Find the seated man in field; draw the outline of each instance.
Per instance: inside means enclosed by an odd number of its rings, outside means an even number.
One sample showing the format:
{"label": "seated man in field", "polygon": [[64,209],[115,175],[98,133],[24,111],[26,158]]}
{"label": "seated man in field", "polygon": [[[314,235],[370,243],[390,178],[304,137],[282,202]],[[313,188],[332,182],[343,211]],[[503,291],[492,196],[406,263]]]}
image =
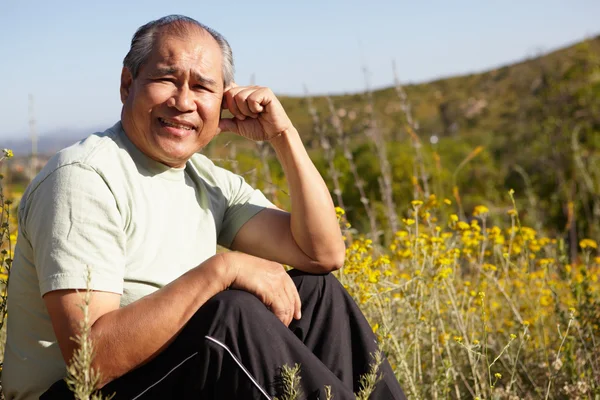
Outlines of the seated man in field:
{"label": "seated man in field", "polygon": [[[329,192],[306,152],[300,138],[277,98],[268,88],[235,86],[231,50],[224,37],[194,20],[179,16],[170,16],[146,24],[136,32],[122,69],[120,93],[123,104],[121,120],[103,133],[93,135],[55,155],[27,189],[19,206],[19,235],[9,291],[8,339],[2,380],[7,399],[72,399],[63,378],[77,344],[71,338],[77,334],[82,316],[79,289],[86,289],[88,268],[91,272],[90,326],[96,353],[92,365],[101,372],[102,393],[116,393],[115,399],[226,399],[269,398],[275,394],[281,366],[301,364],[301,385],[306,397],[325,399],[324,386],[329,384],[336,399],[352,399],[360,376],[368,371],[372,353],[376,350],[375,337],[360,310],[330,272],[342,267],[345,250]],[[220,131],[230,131],[252,140],[267,141],[273,146],[289,183],[292,208],[291,214],[277,208],[238,176],[218,167],[198,152]],[[405,398],[386,360],[373,398],[397,399]],[[235,251],[216,254],[217,243]],[[221,118],[221,109],[228,109],[234,118]],[[281,264],[296,267],[288,275]]]}

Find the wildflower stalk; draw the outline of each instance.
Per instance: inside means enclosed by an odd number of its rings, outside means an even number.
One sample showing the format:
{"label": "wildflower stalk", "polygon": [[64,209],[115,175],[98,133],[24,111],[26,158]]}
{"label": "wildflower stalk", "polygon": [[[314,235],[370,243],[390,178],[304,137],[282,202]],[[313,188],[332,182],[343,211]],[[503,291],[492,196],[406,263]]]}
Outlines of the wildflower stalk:
{"label": "wildflower stalk", "polygon": [[[101,380],[101,376],[100,372],[92,367],[93,360],[95,353],[94,347],[91,336],[91,329],[89,313],[89,309],[91,302],[91,270],[88,266],[87,270],[86,289],[82,297],[82,303],[80,306],[82,313],[82,319],[80,322],[79,331],[74,338],[70,338],[79,345],[75,350],[67,368],[67,376],[65,382],[77,400],[101,400],[103,397],[96,389]],[[114,394],[107,398],[112,398]]]}
{"label": "wildflower stalk", "polygon": [[[560,368],[561,363],[560,358],[560,354],[564,345],[565,340],[568,336],[570,328],[575,317],[573,313],[572,313],[568,323],[568,325],[564,335],[562,335],[560,331],[560,327],[558,327],[558,331],[559,335],[562,339],[553,365],[556,366],[557,372]],[[549,399],[550,390],[554,379],[557,373],[551,373],[549,379],[545,396],[545,400]]]}
{"label": "wildflower stalk", "polygon": [[[414,399],[418,400],[420,397],[417,391],[413,377],[411,373],[407,362],[406,361],[406,351],[403,344],[399,341],[395,335],[388,336],[391,341],[394,348],[394,353],[398,358],[405,376],[406,381],[407,381],[411,391],[413,394]],[[390,332],[390,324],[389,322],[390,316],[384,311],[383,306],[379,298],[375,297],[377,308],[379,312],[384,331]]]}
{"label": "wildflower stalk", "polygon": [[371,354],[373,359],[370,365],[369,370],[366,374],[361,375],[359,383],[360,388],[358,393],[355,394],[357,400],[368,400],[371,395],[375,389],[376,385],[382,379],[382,375],[378,372],[383,361],[383,357],[381,349],[378,349],[375,353]]}
{"label": "wildflower stalk", "polygon": [[268,199],[275,202],[275,189],[272,183],[272,177],[268,161],[270,157],[270,146],[266,142],[258,141],[256,144],[256,149],[262,166],[261,170],[263,178],[262,180],[266,183],[263,191]]}
{"label": "wildflower stalk", "polygon": [[360,176],[350,147],[349,140],[343,129],[333,102],[330,97],[327,97],[328,105],[332,120],[332,124],[342,145],[344,156],[348,162],[349,167],[353,177],[353,182],[359,193],[360,197],[360,202],[362,203],[368,218],[370,226],[370,236],[373,241],[377,241],[379,235],[377,222],[375,213],[372,207],[364,189],[364,182]]}
{"label": "wildflower stalk", "polygon": [[[0,311],[0,334],[5,332],[4,327],[8,313],[7,303],[8,297],[8,290],[13,257],[13,245],[11,235],[11,210],[12,200],[5,197],[4,186],[2,183],[3,177],[0,173],[0,249],[0,277]],[[13,152],[9,149],[3,149],[0,153],[0,163],[5,160],[13,157]],[[0,371],[1,373],[4,351],[4,334],[0,341]]]}
{"label": "wildflower stalk", "polygon": [[327,385],[325,385],[324,388],[326,396],[326,400],[331,400],[335,397],[334,396],[332,392],[331,386]]}
{"label": "wildflower stalk", "polygon": [[517,371],[518,362],[520,353],[524,343],[526,339],[528,328],[526,325],[521,336],[521,340],[519,342],[519,346],[516,353],[512,370],[511,371],[511,378],[507,388],[507,393],[511,394],[510,393],[511,389],[513,385],[516,381],[515,379],[515,375]]}
{"label": "wildflower stalk", "polygon": [[297,400],[301,399],[303,395],[300,386],[300,364],[295,364],[292,368],[287,365],[283,365],[281,369],[280,375],[281,385],[280,384],[281,397],[274,397],[274,400]]}
{"label": "wildflower stalk", "polygon": [[386,148],[386,143],[374,115],[375,106],[371,89],[368,80],[368,72],[365,66],[363,70],[365,75],[367,104],[368,110],[368,122],[369,126],[367,130],[367,135],[374,144],[376,149],[380,166],[381,174],[378,180],[383,201],[387,209],[386,215],[388,218],[389,227],[392,233],[398,232],[398,219],[396,211],[396,206],[393,199],[393,194],[392,183],[393,179]]}
{"label": "wildflower stalk", "polygon": [[[462,337],[465,341],[468,347],[471,347],[468,337],[468,333],[460,312],[457,306],[456,297],[453,286],[446,285],[447,292],[453,308],[459,330],[463,336]],[[471,352],[467,352],[469,364],[474,382],[475,397],[481,397],[480,379],[478,371],[475,365],[476,364]]]}
{"label": "wildflower stalk", "polygon": [[313,124],[313,128],[317,134],[328,166],[328,173],[332,181],[334,187],[333,191],[337,201],[337,205],[343,209],[345,209],[340,182],[339,179],[340,173],[335,166],[335,148],[331,146],[331,144],[325,133],[325,127],[321,122],[317,111],[313,103],[312,97],[308,94],[308,87],[304,87],[309,113],[312,118]]}
{"label": "wildflower stalk", "polygon": [[[422,145],[418,135],[419,128],[418,123],[413,117],[410,103],[407,95],[399,80],[395,61],[393,61],[392,66],[394,78],[394,87],[397,95],[400,101],[401,109],[403,111],[406,123],[406,130],[410,136],[412,145],[415,150],[416,161],[414,165],[414,176],[416,177],[420,174],[422,185],[423,183],[423,194],[425,198],[430,196],[428,179],[422,153]],[[414,198],[418,198],[417,193],[415,193]]]}
{"label": "wildflower stalk", "polygon": [[[444,340],[444,347],[451,364],[450,368],[452,375],[456,397],[460,399],[460,390],[458,385],[457,376],[459,374],[457,371],[448,340]],[[434,302],[435,308],[437,315],[441,317],[438,318],[440,325],[441,330],[444,337],[450,336],[447,332],[445,324],[443,318],[441,318],[442,314],[440,309],[438,296],[434,296]],[[475,395],[471,386],[467,383],[464,377],[462,379],[470,393],[474,397]]]}
{"label": "wildflower stalk", "polygon": [[455,170],[452,176],[453,192],[456,201],[459,208],[459,213],[464,220],[464,216],[465,217],[461,199],[459,194],[459,190],[457,184],[457,178],[458,174],[466,164],[476,157],[480,153],[484,150],[482,146],[478,146],[465,157],[458,166]]}

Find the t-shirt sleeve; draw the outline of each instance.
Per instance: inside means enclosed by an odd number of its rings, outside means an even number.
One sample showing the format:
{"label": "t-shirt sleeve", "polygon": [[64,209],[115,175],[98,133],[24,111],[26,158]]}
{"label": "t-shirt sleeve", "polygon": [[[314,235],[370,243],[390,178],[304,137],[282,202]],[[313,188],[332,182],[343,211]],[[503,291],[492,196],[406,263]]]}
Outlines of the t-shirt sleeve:
{"label": "t-shirt sleeve", "polygon": [[25,226],[24,232],[31,243],[41,294],[60,289],[86,289],[88,266],[91,273],[90,286],[92,290],[104,291],[122,294],[125,260],[126,243],[121,218],[115,198],[104,179],[92,168],[83,164],[76,163],[60,167],[43,180],[30,194],[24,210],[26,214],[22,221]]}
{"label": "t-shirt sleeve", "polygon": [[220,181],[219,186],[226,189],[224,192],[227,200],[227,204],[218,238],[218,244],[225,247],[229,248],[239,230],[242,226],[259,212],[265,208],[274,206],[264,195],[261,191],[253,188],[240,176],[219,167],[215,167],[217,175]]}

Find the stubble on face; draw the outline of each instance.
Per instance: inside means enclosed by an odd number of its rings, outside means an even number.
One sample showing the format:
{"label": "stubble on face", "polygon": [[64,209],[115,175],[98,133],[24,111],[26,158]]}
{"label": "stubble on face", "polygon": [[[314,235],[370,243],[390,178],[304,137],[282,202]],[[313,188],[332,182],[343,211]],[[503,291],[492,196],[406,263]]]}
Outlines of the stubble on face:
{"label": "stubble on face", "polygon": [[127,85],[127,71],[123,72],[121,93],[124,103],[122,115],[122,123],[128,137],[140,150],[152,159],[172,167],[182,167],[191,156],[205,146],[217,134],[223,91],[222,64],[222,54],[219,46],[212,36],[197,27],[193,26],[187,31],[171,32],[165,28],[157,33],[152,51],[148,59],[140,69],[138,76]]}

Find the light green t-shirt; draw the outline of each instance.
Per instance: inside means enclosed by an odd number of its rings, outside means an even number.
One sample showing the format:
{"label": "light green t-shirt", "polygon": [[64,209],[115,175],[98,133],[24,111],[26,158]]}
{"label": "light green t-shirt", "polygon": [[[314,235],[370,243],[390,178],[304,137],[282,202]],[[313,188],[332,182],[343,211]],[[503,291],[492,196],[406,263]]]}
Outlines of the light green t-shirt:
{"label": "light green t-shirt", "polygon": [[85,289],[87,265],[91,270],[91,289],[121,294],[122,307],[162,287],[215,254],[217,243],[229,247],[240,227],[257,213],[271,204],[260,191],[252,189],[241,177],[216,166],[203,155],[196,154],[180,169],[170,168],[147,157],[133,146],[118,123],[103,133],[95,134],[55,155],[28,187],[19,206],[19,233],[10,280],[8,299],[9,304],[8,331],[2,382],[7,399],[37,399],[51,384],[65,376],[65,365],[42,296],[47,292],[62,289]]}

